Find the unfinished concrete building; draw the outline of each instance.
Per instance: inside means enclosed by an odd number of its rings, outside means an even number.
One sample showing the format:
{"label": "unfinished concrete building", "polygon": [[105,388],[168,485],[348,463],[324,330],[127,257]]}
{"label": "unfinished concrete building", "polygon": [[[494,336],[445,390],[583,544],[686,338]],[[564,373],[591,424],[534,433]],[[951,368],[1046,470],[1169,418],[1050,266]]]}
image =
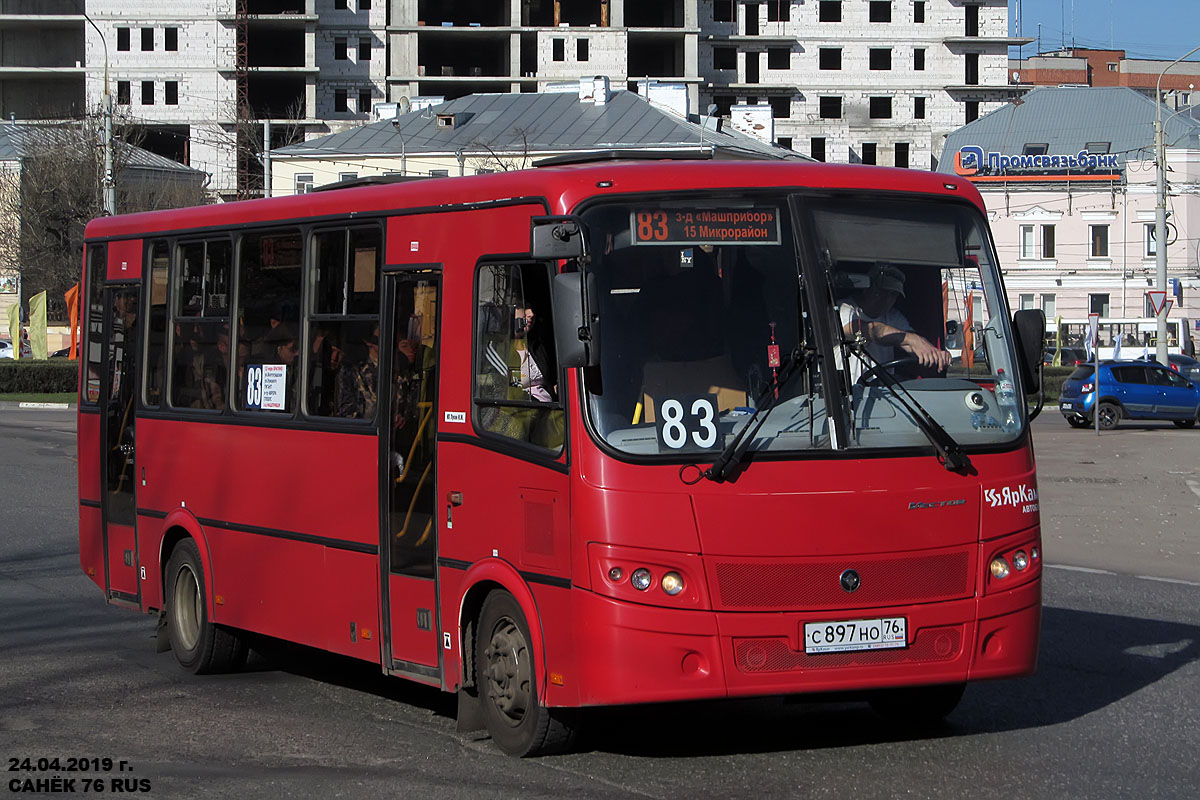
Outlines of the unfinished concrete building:
{"label": "unfinished concrete building", "polygon": [[472,0],[393,0],[388,30],[391,53],[388,83],[389,95],[457,97],[472,93],[535,92],[557,82],[571,81],[588,74],[606,75],[616,87],[647,78],[689,86],[694,108],[700,80],[697,71],[698,26],[695,0],[660,0],[656,2],[628,2],[621,0]]}

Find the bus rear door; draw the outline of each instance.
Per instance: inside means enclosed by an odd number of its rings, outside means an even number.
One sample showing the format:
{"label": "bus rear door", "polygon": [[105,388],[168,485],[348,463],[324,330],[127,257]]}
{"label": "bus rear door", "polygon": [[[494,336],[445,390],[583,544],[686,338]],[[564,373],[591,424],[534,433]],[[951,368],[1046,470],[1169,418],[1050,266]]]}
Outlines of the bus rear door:
{"label": "bus rear door", "polygon": [[436,579],[437,540],[441,523],[437,513],[436,484],[437,381],[439,358],[439,305],[440,273],[429,269],[389,274],[384,284],[384,325],[380,335],[387,348],[381,352],[382,376],[380,385],[382,520],[381,562],[383,653],[385,667],[391,672],[438,686],[441,678]]}
{"label": "bus rear door", "polygon": [[[105,589],[108,599],[140,606],[136,533],[136,490],[137,482],[135,443],[136,404],[140,374],[137,319],[140,312],[141,286],[131,283],[111,283],[103,289],[103,323],[100,332],[103,363],[99,402],[101,424],[100,445],[101,510],[104,530]],[[111,281],[126,281],[140,277],[140,258],[141,240],[127,242],[113,242],[109,249],[107,277]]]}

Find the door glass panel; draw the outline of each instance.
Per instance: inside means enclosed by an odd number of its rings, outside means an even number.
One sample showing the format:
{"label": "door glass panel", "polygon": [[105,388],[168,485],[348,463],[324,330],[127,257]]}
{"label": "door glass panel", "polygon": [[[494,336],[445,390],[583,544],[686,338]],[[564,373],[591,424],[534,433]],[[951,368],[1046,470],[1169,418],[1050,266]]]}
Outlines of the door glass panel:
{"label": "door glass panel", "polygon": [[389,441],[388,478],[388,526],[392,572],[433,577],[436,549],[435,464],[438,284],[427,276],[406,276],[397,280],[391,330],[390,420],[385,431]]}
{"label": "door glass panel", "polygon": [[139,370],[136,340],[139,289],[123,288],[109,292],[109,329],[105,351],[109,388],[104,405],[106,436],[105,484],[107,497],[106,520],[110,523],[133,525],[135,516],[134,484],[135,480],[134,428],[135,418],[134,403]]}

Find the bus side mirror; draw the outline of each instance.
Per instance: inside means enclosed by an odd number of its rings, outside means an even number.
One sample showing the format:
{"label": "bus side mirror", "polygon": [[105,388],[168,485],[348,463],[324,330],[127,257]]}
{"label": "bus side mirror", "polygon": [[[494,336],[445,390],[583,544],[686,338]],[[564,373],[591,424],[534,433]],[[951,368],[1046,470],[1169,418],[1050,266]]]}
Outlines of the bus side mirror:
{"label": "bus side mirror", "polygon": [[1016,312],[1013,318],[1018,364],[1026,394],[1033,394],[1040,391],[1041,364],[1046,321],[1044,312],[1039,309],[1024,309]]}
{"label": "bus side mirror", "polygon": [[553,297],[555,340],[558,363],[565,367],[589,367],[599,365],[599,316],[593,310],[597,308],[594,277],[588,272],[586,282],[587,290],[586,297],[584,290],[584,274],[577,272],[555,275],[553,285]]}
{"label": "bus side mirror", "polygon": [[541,260],[573,259],[585,256],[585,249],[581,223],[576,217],[532,217],[531,222],[531,254],[534,259]]}

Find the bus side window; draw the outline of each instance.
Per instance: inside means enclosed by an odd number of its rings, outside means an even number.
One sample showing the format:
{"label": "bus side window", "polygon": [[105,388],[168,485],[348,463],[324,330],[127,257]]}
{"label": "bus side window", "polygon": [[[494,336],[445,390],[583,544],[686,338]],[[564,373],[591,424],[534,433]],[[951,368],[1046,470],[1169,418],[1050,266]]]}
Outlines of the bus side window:
{"label": "bus side window", "polygon": [[544,263],[482,265],[477,276],[477,302],[475,348],[475,424],[481,432],[528,443],[553,451],[561,449],[563,443],[564,413],[558,398],[558,368],[554,348],[550,296],[550,272]]}
{"label": "bus side window", "polygon": [[297,407],[298,376],[301,362],[299,335],[302,261],[302,237],[298,229],[247,234],[242,237],[238,251],[238,280],[237,383],[234,395],[236,408],[242,410],[280,412],[291,415]]}
{"label": "bus side window", "polygon": [[[174,408],[223,410],[226,404],[229,369],[229,284],[232,267],[232,242],[226,239],[182,243],[176,248],[175,285],[170,328],[165,332],[171,343],[172,355],[170,363],[170,405]],[[154,359],[155,296],[158,278],[154,273],[158,266],[157,258],[152,263],[152,284],[149,357]],[[150,379],[158,365],[151,359],[147,374]],[[148,384],[146,391],[148,402],[157,387]]]}
{"label": "bus side window", "polygon": [[315,274],[305,349],[308,359],[305,387],[306,414],[314,416],[372,420],[376,414],[379,319],[379,279],[382,254],[382,237],[379,227],[319,231],[313,234],[310,243],[310,258]]}

